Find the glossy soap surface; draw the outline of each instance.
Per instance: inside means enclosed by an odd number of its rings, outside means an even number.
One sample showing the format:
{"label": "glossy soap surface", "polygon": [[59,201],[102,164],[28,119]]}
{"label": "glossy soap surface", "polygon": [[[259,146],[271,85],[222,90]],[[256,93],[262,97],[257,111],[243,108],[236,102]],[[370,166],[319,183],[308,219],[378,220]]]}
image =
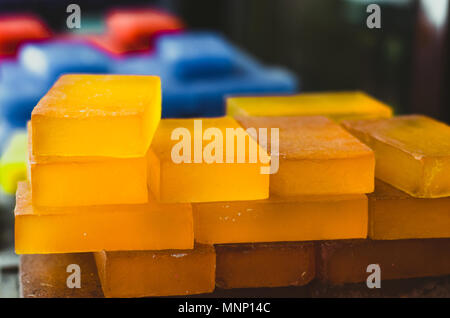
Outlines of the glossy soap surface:
{"label": "glossy soap surface", "polygon": [[[255,163],[248,161],[249,149],[254,149],[258,153],[258,147],[255,141],[242,129],[241,132],[246,141],[241,148],[235,136],[234,139],[234,147],[230,146],[234,154],[226,151],[227,128],[232,129],[240,128],[239,124],[231,118],[227,117],[220,118],[204,118],[196,121],[202,125],[195,128],[194,119],[162,119],[159,125],[148,154],[149,187],[156,198],[164,202],[203,202],[233,200],[254,200],[267,198],[269,194],[269,174],[261,174],[261,167],[266,166],[257,159]],[[222,136],[223,147],[219,146],[215,148],[224,151],[220,157],[223,163],[214,162],[206,163],[207,156],[203,155],[213,140],[204,140],[201,148],[201,142],[197,143],[199,151],[195,150],[194,139],[201,138],[209,128],[213,128],[215,132]],[[184,151],[174,148],[178,143],[186,141],[185,149],[189,162],[182,162],[176,163],[173,159],[173,152],[184,155]],[[173,132],[183,132],[179,139],[171,137]],[[243,162],[237,162],[237,156],[240,153],[245,155]],[[202,157],[200,162],[195,162],[195,153]],[[233,140],[231,134],[229,140]],[[214,135],[211,139],[216,140]]]}
{"label": "glossy soap surface", "polygon": [[227,114],[233,116],[302,116],[323,115],[338,121],[346,119],[381,118],[387,118],[392,116],[392,109],[388,106],[366,94],[362,92],[330,92],[326,93],[309,93],[296,95],[278,96],[244,97],[233,97],[227,98]]}
{"label": "glossy soap surface", "polygon": [[56,208],[41,208],[33,206],[31,202],[31,192],[26,182],[20,182],[16,197],[15,220],[15,250],[17,254],[40,254],[90,252],[105,250],[113,251],[122,250],[139,250],[188,249],[193,247],[193,223],[191,206],[187,204],[179,204],[167,205],[156,203],[152,198],[148,204],[134,205],[107,205],[84,207]]}
{"label": "glossy soap surface", "polygon": [[215,281],[216,256],[213,246],[203,245],[196,245],[194,249],[188,250],[142,251],[109,252],[103,251],[95,254],[98,271],[105,297],[138,297],[184,295],[207,293],[214,291]]}
{"label": "glossy soap surface", "polygon": [[245,128],[267,128],[269,137],[267,137],[269,150],[271,154],[271,136],[270,131],[274,128],[279,128],[279,170],[275,173],[270,175],[270,192],[279,196],[347,194],[369,193],[373,191],[374,159],[374,154],[369,148],[328,118],[321,116],[282,117],[250,117],[243,116],[235,118]]}
{"label": "glossy soap surface", "polygon": [[159,77],[149,76],[87,75],[65,75],[60,78],[33,110],[31,119],[32,123],[33,155],[38,156],[103,156],[129,158],[134,157],[143,157],[147,151],[161,116],[161,89]]}
{"label": "glossy soap surface", "polygon": [[419,115],[408,115],[387,119],[352,121],[343,122],[344,127],[374,150],[376,158],[376,177],[415,197],[424,198],[434,198],[450,196],[450,126],[427,117]]}

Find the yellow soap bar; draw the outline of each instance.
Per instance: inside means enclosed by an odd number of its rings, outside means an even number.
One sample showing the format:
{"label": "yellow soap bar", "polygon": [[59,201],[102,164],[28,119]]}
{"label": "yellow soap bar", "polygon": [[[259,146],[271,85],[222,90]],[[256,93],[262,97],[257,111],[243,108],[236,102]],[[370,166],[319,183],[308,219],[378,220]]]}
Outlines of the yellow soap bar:
{"label": "yellow soap bar", "polygon": [[[235,120],[229,117],[220,118],[186,119],[162,119],[159,125],[148,154],[148,177],[150,189],[158,200],[165,202],[203,202],[233,200],[247,200],[266,199],[269,194],[269,175],[263,173],[264,169],[269,167],[259,157],[261,153],[270,160],[267,154],[239,125]],[[256,155],[253,162],[250,154]]]}
{"label": "yellow soap bar", "polygon": [[[243,117],[237,117],[238,122],[245,128],[268,129],[267,143],[272,162],[279,160],[279,168],[277,172],[270,175],[270,193],[282,196],[311,195],[350,194],[371,193],[374,187],[374,169],[375,161],[373,151],[334,122],[324,116],[276,117]],[[272,131],[278,127],[279,132],[279,140],[272,138]],[[273,141],[278,141],[279,149],[275,149]],[[274,157],[278,151],[280,156]]]}
{"label": "yellow soap bar", "polygon": [[32,205],[30,188],[26,182],[20,182],[16,197],[15,220],[15,248],[17,254],[37,254],[91,252],[105,250],[113,251],[124,250],[140,250],[189,249],[193,247],[193,225],[192,210],[190,204],[160,204],[151,199],[148,204],[138,205],[113,205],[61,208],[39,208]]}
{"label": "yellow soap bar", "polygon": [[184,295],[207,293],[212,292],[215,286],[215,274],[216,256],[213,246],[201,245],[196,245],[193,250],[140,251],[108,252],[104,251],[95,253],[95,257],[99,275],[105,297],[138,297]]}
{"label": "yellow soap bar", "polygon": [[33,195],[32,200],[34,205],[41,206],[55,207],[100,205],[109,204],[135,204],[146,203],[148,199],[147,172],[147,161],[145,156],[138,158],[116,158],[94,157],[67,157],[61,156],[57,157],[37,156],[32,155],[35,144],[29,133],[29,160],[28,173]]}
{"label": "yellow soap bar", "polygon": [[33,156],[94,156],[127,158],[132,157],[142,157],[146,154],[161,116],[161,86],[159,77],[153,76],[100,75],[63,75],[53,86],[32,111]]}
{"label": "yellow soap bar", "polygon": [[285,242],[281,243],[234,244],[216,245],[216,285],[221,288],[251,288],[270,287],[303,286],[310,282],[315,276],[315,251],[314,244],[310,242],[306,243],[297,243],[293,242],[289,243]]}
{"label": "yellow soap bar", "polygon": [[408,115],[387,119],[352,121],[343,122],[344,127],[374,150],[376,159],[376,177],[415,197],[424,198],[450,197],[450,126],[427,117],[419,115]]}
{"label": "yellow soap bar", "polygon": [[425,198],[415,198],[385,183],[380,180],[376,180],[375,187],[375,192],[369,195],[369,237],[373,239],[382,240],[408,239],[421,238],[450,238],[450,197],[429,199]]}
{"label": "yellow soap bar", "polygon": [[330,239],[363,238],[367,236],[368,213],[367,198],[363,193],[353,195],[329,196],[310,196],[285,199],[273,196],[267,200],[218,202],[210,203],[193,203],[195,241],[202,243],[211,244],[261,242],[322,240]]}
{"label": "yellow soap bar", "polygon": [[366,94],[362,92],[355,91],[355,92],[306,93],[297,95],[279,96],[265,96],[253,97],[249,96],[241,97],[233,97],[227,98],[227,114],[231,116],[302,116],[323,115],[338,121],[346,119],[387,118],[392,117],[392,109],[388,106]]}

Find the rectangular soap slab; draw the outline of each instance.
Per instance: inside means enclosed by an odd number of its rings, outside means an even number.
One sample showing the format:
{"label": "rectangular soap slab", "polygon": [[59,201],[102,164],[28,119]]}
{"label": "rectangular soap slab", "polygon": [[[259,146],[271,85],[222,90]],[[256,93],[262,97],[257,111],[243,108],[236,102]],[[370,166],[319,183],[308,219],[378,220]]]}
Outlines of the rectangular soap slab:
{"label": "rectangular soap slab", "polygon": [[426,238],[450,238],[450,197],[429,199],[419,198],[415,198],[377,179],[375,183],[375,192],[369,195],[369,237],[373,239],[383,240]]}
{"label": "rectangular soap slab", "polygon": [[373,149],[376,159],[376,167],[375,176],[412,196],[420,198],[434,198],[450,196],[450,126],[427,117],[419,115],[407,115],[386,119],[351,121],[342,122],[344,127],[363,142]]}
{"label": "rectangular soap slab", "polygon": [[[374,187],[374,169],[375,163],[373,151],[343,129],[336,123],[326,117],[320,116],[278,117],[244,117],[235,118],[245,128],[267,128],[269,136],[272,128],[279,128],[279,170],[275,173],[270,175],[270,193],[282,196],[313,195],[350,194],[371,193]],[[271,137],[267,136],[268,152],[271,153]],[[272,162],[276,159],[272,153]]]}
{"label": "rectangular soap slab", "polygon": [[[148,154],[148,179],[150,189],[157,199],[163,202],[204,202],[234,200],[251,200],[264,199],[269,196],[269,175],[261,172],[269,164],[264,164],[258,159],[254,162],[249,162],[249,149],[254,149],[257,154],[263,152],[267,155],[234,119],[227,117],[220,118],[184,119],[165,119],[161,120]],[[196,148],[196,140],[201,139],[204,133],[213,131],[222,135],[222,147],[216,147],[217,153],[222,162],[213,161],[208,163],[208,156],[204,155],[216,139],[213,135],[211,140],[201,142],[197,143],[200,147]],[[233,155],[227,152],[227,129],[240,129],[240,134],[245,140],[245,147],[238,147],[239,143],[238,138],[234,137]],[[246,155],[243,162],[238,162],[237,157],[239,153]],[[186,159],[182,161],[175,157],[186,155]],[[185,145],[184,150],[178,146]],[[230,135],[230,145],[232,140]],[[196,152],[198,157],[196,162]]]}
{"label": "rectangular soap slab", "polygon": [[338,121],[346,119],[385,118],[392,117],[392,109],[388,106],[366,94],[362,92],[354,91],[356,92],[336,92],[314,93],[305,93],[296,95],[276,96],[257,96],[231,97],[227,98],[227,114],[231,116],[301,116],[323,115]]}
{"label": "rectangular soap slab", "polygon": [[103,251],[95,253],[95,257],[99,275],[105,297],[139,297],[185,295],[208,293],[214,291],[215,283],[216,256],[213,246],[203,245],[196,245],[193,250],[139,251],[109,252]]}
{"label": "rectangular soap slab", "polygon": [[250,288],[269,287],[302,286],[308,284],[315,276],[315,252],[313,243],[259,243],[255,244],[234,244],[216,245],[216,286],[222,288]]}
{"label": "rectangular soap slab", "polygon": [[167,205],[156,203],[151,199],[148,204],[138,205],[114,205],[62,208],[44,208],[34,207],[31,203],[31,192],[26,182],[21,182],[18,187],[15,212],[15,249],[17,254],[38,254],[61,253],[93,252],[104,250],[114,251],[121,250],[140,250],[189,249],[193,247],[193,225],[192,210],[190,204],[177,204]]}
{"label": "rectangular soap slab", "polygon": [[[86,206],[112,204],[140,204],[148,202],[147,169],[147,161],[145,156],[138,158],[75,157],[58,157],[36,156],[32,155],[35,144],[29,133],[28,147],[29,151],[28,174],[33,194],[33,204],[37,206],[53,207]],[[31,131],[30,124],[27,131]]]}
{"label": "rectangular soap slab", "polygon": [[365,240],[329,241],[321,242],[318,248],[318,269],[317,276],[320,280],[329,284],[338,284],[365,282],[373,270],[368,273],[366,268],[371,264],[379,264],[381,273],[381,280],[385,280],[450,275],[450,239],[415,239],[413,240],[399,240],[379,241]]}
{"label": "rectangular soap slab", "polygon": [[32,124],[33,156],[92,156],[125,158],[145,156],[161,116],[161,89],[160,78],[153,76],[98,75],[63,75],[40,101],[34,109],[31,118]]}
{"label": "rectangular soap slab", "polygon": [[300,241],[355,238],[366,238],[368,219],[367,197],[362,194],[357,195],[325,196],[311,196],[292,198],[283,198],[272,196],[269,200],[219,202],[209,203],[193,203],[195,241],[202,243],[211,244],[289,241]]}

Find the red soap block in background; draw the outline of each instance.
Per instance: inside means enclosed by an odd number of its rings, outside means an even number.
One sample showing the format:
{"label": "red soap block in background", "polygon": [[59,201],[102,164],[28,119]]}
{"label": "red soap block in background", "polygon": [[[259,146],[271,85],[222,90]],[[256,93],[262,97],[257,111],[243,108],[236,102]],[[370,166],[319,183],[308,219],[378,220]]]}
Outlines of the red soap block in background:
{"label": "red soap block in background", "polygon": [[24,43],[30,41],[44,40],[50,37],[51,33],[45,23],[38,18],[31,15],[11,15],[7,16],[0,16],[0,56],[14,56],[16,53],[19,46]]}

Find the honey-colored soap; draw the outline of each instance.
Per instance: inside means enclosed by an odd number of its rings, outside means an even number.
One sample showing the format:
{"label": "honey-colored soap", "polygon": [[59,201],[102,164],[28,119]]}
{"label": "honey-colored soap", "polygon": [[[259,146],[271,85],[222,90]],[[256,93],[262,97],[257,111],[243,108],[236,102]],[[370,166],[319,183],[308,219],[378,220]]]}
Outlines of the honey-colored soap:
{"label": "honey-colored soap", "polygon": [[369,237],[373,239],[382,240],[406,239],[421,238],[450,238],[450,197],[429,199],[419,198],[415,198],[377,179],[375,183],[375,192],[369,195]]}
{"label": "honey-colored soap", "polygon": [[367,208],[367,197],[362,194],[358,195],[324,196],[311,196],[291,198],[283,198],[272,196],[269,200],[219,202],[207,203],[197,203],[193,204],[195,240],[200,243],[213,244],[263,242],[299,241],[354,238],[367,238],[368,213]]}
{"label": "honey-colored soap", "polygon": [[159,77],[153,76],[102,75],[64,75],[58,79],[56,83],[40,101],[33,110],[31,118],[32,124],[33,156],[90,156],[128,158],[145,156],[161,116],[161,86]]}
{"label": "honey-colored soap", "polygon": [[337,241],[327,241],[320,243],[317,275],[319,279],[329,284],[337,284],[366,282],[369,275],[374,274],[374,270],[367,271],[369,264],[379,264],[381,280],[450,275],[450,239],[415,239],[413,240],[395,240],[383,241],[361,240]]}
{"label": "honey-colored soap", "polygon": [[255,96],[233,97],[227,98],[227,114],[231,116],[303,116],[323,115],[338,121],[346,119],[387,118],[392,117],[392,109],[383,103],[362,92],[354,91],[356,92],[337,92],[315,93],[305,93],[296,95],[280,96]]}
{"label": "honey-colored soap", "polygon": [[[219,118],[185,119],[162,119],[159,125],[148,154],[148,172],[149,188],[158,200],[165,202],[203,202],[233,200],[254,200],[267,198],[269,194],[269,175],[263,173],[264,168],[268,168],[270,158],[235,120],[229,117]],[[267,159],[267,165],[260,157],[261,152]],[[252,160],[250,153],[256,154]]]}
{"label": "honey-colored soap", "polygon": [[92,252],[104,250],[114,251],[131,250],[189,249],[193,247],[193,227],[192,210],[190,204],[160,204],[151,199],[149,203],[140,205],[109,205],[82,207],[52,208],[41,208],[31,205],[31,192],[26,182],[20,182],[17,190],[15,214],[15,249],[17,254],[38,254]]}
{"label": "honey-colored soap", "polygon": [[245,128],[268,128],[268,135],[267,139],[268,151],[271,155],[272,165],[277,152],[272,143],[272,128],[279,128],[279,168],[277,172],[270,175],[270,193],[282,196],[312,195],[349,194],[371,193],[374,187],[374,167],[375,163],[373,151],[343,129],[336,123],[326,117],[320,116],[278,117],[236,117],[236,120]]}
{"label": "honey-colored soap", "polygon": [[283,243],[234,244],[216,245],[216,285],[221,288],[250,288],[269,287],[302,286],[310,282],[315,276],[315,252],[313,243]]}
{"label": "honey-colored soap", "polygon": [[186,250],[146,251],[101,252],[95,253],[95,257],[99,275],[105,297],[138,297],[184,295],[208,293],[214,291],[215,279],[216,257],[213,246],[201,245],[196,245],[194,249]]}
{"label": "honey-colored soap", "polygon": [[344,127],[374,150],[376,159],[376,177],[415,197],[424,198],[434,198],[450,196],[450,126],[427,117],[419,115],[408,115],[386,119],[351,121],[343,122]]}

